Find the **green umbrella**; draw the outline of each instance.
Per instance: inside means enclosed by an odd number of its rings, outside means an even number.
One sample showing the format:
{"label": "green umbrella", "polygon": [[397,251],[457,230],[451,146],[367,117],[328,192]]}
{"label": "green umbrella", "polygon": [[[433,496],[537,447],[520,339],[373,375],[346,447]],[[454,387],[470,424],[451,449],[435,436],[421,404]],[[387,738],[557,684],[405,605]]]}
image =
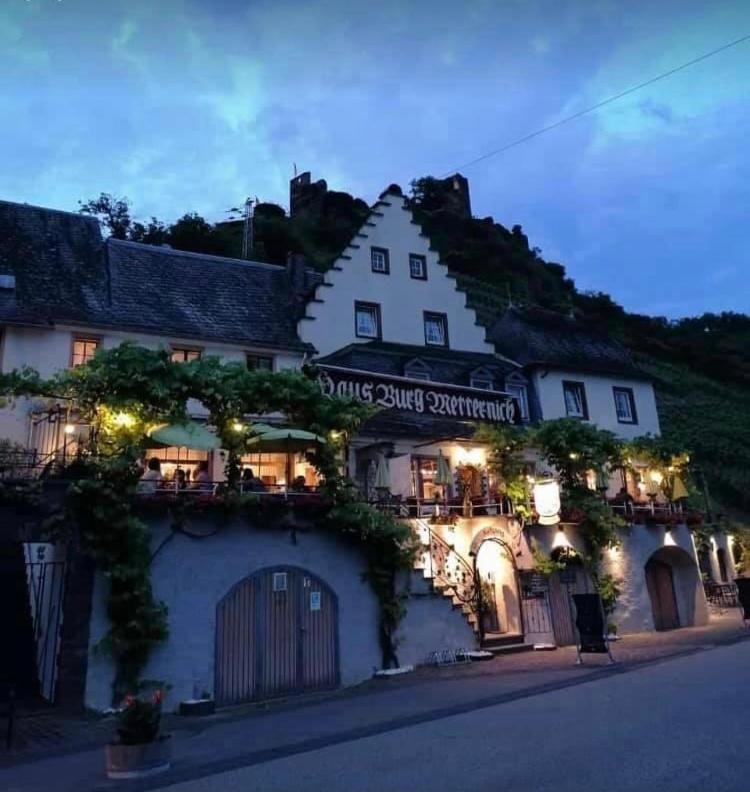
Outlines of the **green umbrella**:
{"label": "green umbrella", "polygon": [[374,488],[380,490],[390,490],[391,485],[388,465],[383,455],[381,455],[378,462],[375,479]]}
{"label": "green umbrella", "polygon": [[265,423],[255,422],[249,425],[250,433],[254,434],[259,435],[278,430],[280,428],[277,426],[273,426]]}
{"label": "green umbrella", "polygon": [[443,486],[450,485],[454,482],[447,459],[439,452],[437,463],[437,470],[434,482],[437,485]]}
{"label": "green umbrella", "polygon": [[313,433],[304,430],[292,428],[269,428],[269,431],[264,431],[247,441],[247,446],[252,447],[259,452],[272,453],[283,453],[302,452],[315,445],[325,443],[325,439]]}
{"label": "green umbrella", "polygon": [[171,424],[162,424],[150,430],[147,435],[154,441],[166,447],[183,447],[195,450],[209,451],[217,449],[221,446],[221,441],[215,434],[206,429],[204,425],[193,421],[187,421]]}

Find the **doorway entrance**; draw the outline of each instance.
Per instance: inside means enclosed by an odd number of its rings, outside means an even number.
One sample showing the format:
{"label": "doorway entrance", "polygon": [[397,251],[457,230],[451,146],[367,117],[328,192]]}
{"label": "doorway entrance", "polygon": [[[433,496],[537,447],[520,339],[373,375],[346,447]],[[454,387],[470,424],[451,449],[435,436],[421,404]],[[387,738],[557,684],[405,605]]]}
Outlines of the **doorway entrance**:
{"label": "doorway entrance", "polygon": [[224,706],[291,693],[329,689],[339,685],[338,608],[336,594],[323,580],[306,570],[289,566],[281,566],[260,570],[236,584],[220,602],[217,608],[215,671],[215,698],[218,706]]}
{"label": "doorway entrance", "polygon": [[484,641],[491,641],[495,639],[515,637],[522,640],[524,632],[524,624],[519,587],[518,573],[511,550],[501,539],[489,537],[483,541],[476,551],[475,559],[477,582],[481,587],[480,628]]}
{"label": "doorway entrance", "polygon": [[668,563],[653,558],[647,562],[645,568],[646,582],[651,602],[654,627],[657,631],[672,630],[680,627],[680,623],[674,587],[672,568]]}

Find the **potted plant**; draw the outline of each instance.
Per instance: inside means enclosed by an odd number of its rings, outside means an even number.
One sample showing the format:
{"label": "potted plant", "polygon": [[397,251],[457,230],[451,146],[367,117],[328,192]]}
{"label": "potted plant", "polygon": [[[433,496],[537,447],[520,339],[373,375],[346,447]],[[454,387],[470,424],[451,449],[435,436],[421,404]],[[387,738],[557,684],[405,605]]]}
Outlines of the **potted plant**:
{"label": "potted plant", "polygon": [[619,639],[617,633],[618,629],[617,625],[613,622],[609,622],[607,625],[607,639],[610,641],[615,641]]}
{"label": "potted plant", "polygon": [[160,688],[148,695],[128,695],[123,702],[123,706],[118,715],[118,740],[106,745],[106,770],[108,778],[117,780],[139,778],[166,771],[170,768],[171,756],[171,735],[159,735],[163,694]]}

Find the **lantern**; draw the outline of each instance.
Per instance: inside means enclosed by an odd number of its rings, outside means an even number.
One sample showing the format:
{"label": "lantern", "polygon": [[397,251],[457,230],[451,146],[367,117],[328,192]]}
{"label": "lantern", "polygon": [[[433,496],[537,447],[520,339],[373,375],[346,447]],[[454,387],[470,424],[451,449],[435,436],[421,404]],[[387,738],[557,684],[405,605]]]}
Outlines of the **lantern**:
{"label": "lantern", "polygon": [[533,490],[535,507],[539,517],[538,521],[540,525],[554,525],[560,522],[559,514],[561,506],[560,497],[560,489],[557,481],[553,479],[539,481],[534,484]]}

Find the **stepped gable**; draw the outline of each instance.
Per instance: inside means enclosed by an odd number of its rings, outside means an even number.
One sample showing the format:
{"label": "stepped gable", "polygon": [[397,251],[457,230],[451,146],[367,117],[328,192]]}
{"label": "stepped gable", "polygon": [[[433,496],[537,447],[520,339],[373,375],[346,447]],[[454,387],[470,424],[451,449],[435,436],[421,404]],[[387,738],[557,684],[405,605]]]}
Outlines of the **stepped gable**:
{"label": "stepped gable", "polygon": [[527,308],[511,307],[490,327],[489,336],[499,353],[507,355],[526,367],[544,367],[566,370],[617,375],[646,380],[650,378],[636,364],[625,347],[598,328],[582,320],[540,308]]}

